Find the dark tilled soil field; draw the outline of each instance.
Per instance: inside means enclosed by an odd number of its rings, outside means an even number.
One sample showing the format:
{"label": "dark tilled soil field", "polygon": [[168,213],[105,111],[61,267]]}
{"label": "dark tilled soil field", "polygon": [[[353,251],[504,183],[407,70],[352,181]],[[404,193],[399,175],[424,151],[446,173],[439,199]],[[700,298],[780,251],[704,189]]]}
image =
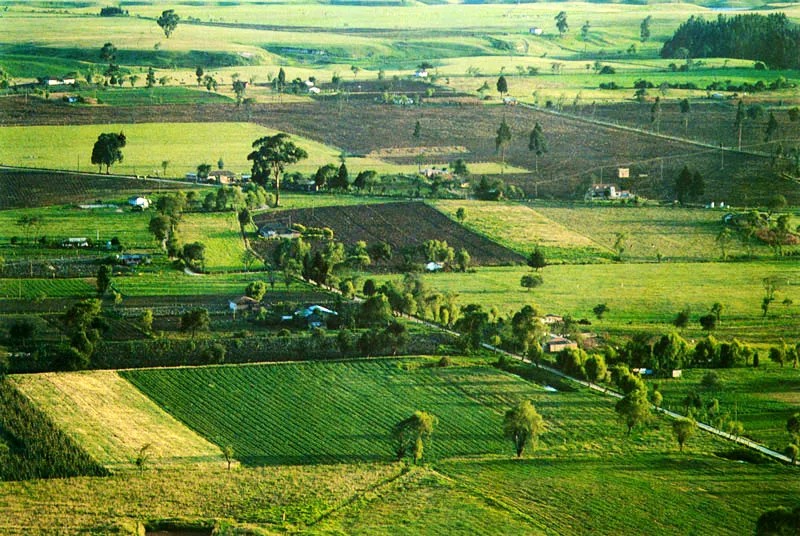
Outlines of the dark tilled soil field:
{"label": "dark tilled soil field", "polygon": [[[162,106],[143,106],[130,110],[108,107],[77,107],[67,117],[58,103],[8,98],[0,100],[0,116],[5,124],[75,124],[115,122],[251,121],[273,128],[305,136],[355,154],[366,154],[378,149],[391,148],[463,146],[470,152],[457,155],[469,162],[500,161],[495,144],[496,130],[505,117],[513,136],[504,155],[508,163],[531,170],[536,168],[536,157],[528,148],[528,138],[534,123],[540,122],[550,149],[538,159],[538,172],[504,177],[531,196],[566,198],[582,198],[587,186],[593,182],[617,182],[617,169],[622,167],[631,169],[631,179],[619,185],[646,197],[662,199],[674,199],[674,182],[684,165],[705,175],[707,192],[698,202],[723,201],[730,204],[763,204],[775,193],[782,193],[790,203],[800,203],[800,182],[781,179],[770,165],[770,158],[727,152],[724,159],[718,150],[649,135],[607,127],[523,107],[464,105],[407,107],[361,102],[340,103],[336,101],[255,105],[249,113],[232,105]],[[705,118],[718,117],[714,129],[730,130],[722,121],[723,111],[717,111]],[[635,109],[626,104],[619,107],[620,118],[627,117]],[[406,165],[414,162],[413,155],[388,159]],[[416,120],[421,124],[421,139],[412,137]],[[602,111],[597,118],[607,119],[610,112]],[[673,118],[664,122],[664,131]]]}
{"label": "dark tilled soil field", "polygon": [[0,168],[0,210],[37,207],[74,203],[86,203],[105,202],[112,199],[118,199],[130,195],[148,195],[158,191],[180,188],[191,188],[191,185],[145,182],[134,179],[115,177],[105,177],[101,175],[78,174],[50,171],[31,171]]}
{"label": "dark tilled soil field", "polygon": [[[299,209],[261,214],[255,218],[257,225],[273,222],[302,224],[307,227],[328,227],[333,229],[335,238],[347,246],[361,240],[370,245],[383,241],[390,245],[394,253],[393,261],[402,261],[400,250],[415,248],[432,239],[443,240],[456,250],[467,249],[474,265],[503,265],[524,263],[525,259],[518,254],[462,227],[435,209],[420,202],[406,202],[356,206],[336,206],[311,209]],[[272,241],[261,241],[253,243],[258,247],[269,249]]]}

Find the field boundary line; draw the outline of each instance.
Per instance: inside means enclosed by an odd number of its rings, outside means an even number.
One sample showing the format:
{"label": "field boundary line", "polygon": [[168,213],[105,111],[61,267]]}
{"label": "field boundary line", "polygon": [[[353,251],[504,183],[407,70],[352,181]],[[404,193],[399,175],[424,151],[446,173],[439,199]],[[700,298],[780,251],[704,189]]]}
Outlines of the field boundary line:
{"label": "field boundary line", "polygon": [[196,186],[209,187],[216,187],[216,185],[207,183],[192,183],[184,180],[174,179],[167,179],[150,177],[146,177],[113,173],[106,174],[86,171],[77,171],[65,169],[40,168],[36,167],[15,166],[0,164],[0,169],[28,171],[35,171],[77,175],[90,177],[113,178],[135,180],[146,182],[151,182],[184,185],[188,187]]}
{"label": "field boundary line", "polygon": [[738,154],[754,156],[764,158],[770,158],[769,154],[753,151],[740,150],[699,141],[645,130],[634,127],[584,117],[551,109],[542,108],[522,102],[517,105],[538,112],[592,124],[614,130],[629,132],[695,146]]}

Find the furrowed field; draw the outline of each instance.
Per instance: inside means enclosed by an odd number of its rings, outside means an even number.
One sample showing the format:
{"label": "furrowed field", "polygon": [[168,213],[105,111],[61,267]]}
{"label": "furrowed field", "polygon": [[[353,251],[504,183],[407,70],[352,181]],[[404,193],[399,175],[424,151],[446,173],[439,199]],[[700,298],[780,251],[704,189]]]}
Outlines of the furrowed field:
{"label": "furrowed field", "polygon": [[[493,368],[471,365],[446,368],[429,367],[431,360],[389,360],[342,363],[318,363],[125,371],[119,373],[186,425],[218,445],[231,445],[244,466],[227,475],[207,463],[206,476],[191,490],[163,492],[174,500],[155,507],[136,476],[131,475],[127,495],[140,497],[137,504],[166,518],[213,486],[219,496],[201,510],[192,505],[182,515],[212,516],[220,500],[228,504],[233,518],[276,527],[284,510],[287,522],[302,524],[316,534],[336,529],[351,533],[425,533],[428,526],[454,533],[473,533],[507,519],[509,533],[546,534],[617,534],[646,529],[648,534],[707,533],[734,535],[753,525],[759,511],[790,502],[798,490],[795,469],[776,464],[754,465],[720,458],[731,446],[701,433],[690,440],[685,453],[679,453],[667,420],[658,417],[628,437],[613,410],[613,400],[556,383],[561,391],[551,392]],[[429,465],[399,477],[394,464],[364,465],[367,460],[392,460],[388,434],[391,425],[415,409],[425,409],[440,418],[431,442],[424,451]],[[519,399],[530,399],[548,425],[535,452],[522,460],[511,460],[510,443],[502,438],[502,414]],[[351,468],[353,501],[325,506],[296,493],[293,486],[282,492],[295,503],[270,497],[288,474],[301,481],[311,474],[334,479],[342,468]],[[165,467],[144,472],[158,483],[195,470]],[[372,480],[369,494],[358,483],[368,470],[384,473],[383,481]],[[51,396],[33,397],[50,414],[64,413]],[[92,498],[114,503],[126,495],[100,490]],[[259,484],[260,501],[243,491],[247,480]],[[285,467],[286,462],[349,462],[345,464]],[[58,381],[83,383],[90,378],[82,374],[70,374]],[[405,509],[430,515],[430,524],[420,524]],[[78,527],[90,518],[83,514],[66,523]],[[128,400],[114,397],[109,403],[126,407]],[[280,475],[271,485],[261,480],[267,475]],[[247,468],[251,464],[266,464],[268,469]],[[76,486],[88,485],[88,480],[78,479]],[[19,505],[13,497],[9,510]],[[580,512],[574,509],[579,496]]]}

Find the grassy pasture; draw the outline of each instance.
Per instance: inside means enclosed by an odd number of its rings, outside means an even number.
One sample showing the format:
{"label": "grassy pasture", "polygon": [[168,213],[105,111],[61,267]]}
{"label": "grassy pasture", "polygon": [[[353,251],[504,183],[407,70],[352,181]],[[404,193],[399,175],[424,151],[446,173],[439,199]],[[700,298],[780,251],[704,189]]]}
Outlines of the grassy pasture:
{"label": "grassy pasture", "polygon": [[[693,313],[690,327],[682,334],[688,338],[703,336],[696,318],[706,313],[714,302],[719,301],[725,306],[722,323],[715,332],[718,337],[726,339],[735,337],[755,343],[776,343],[780,337],[792,340],[800,338],[797,319],[800,312],[797,305],[781,305],[781,301],[787,297],[798,303],[798,289],[794,263],[786,262],[764,262],[760,263],[734,263],[565,265],[548,267],[543,270],[544,284],[533,291],[525,291],[520,285],[520,278],[530,269],[519,267],[480,268],[472,274],[442,273],[423,276],[425,283],[436,290],[454,292],[460,305],[479,303],[487,310],[496,306],[504,315],[518,310],[526,304],[536,303],[547,313],[591,319],[593,331],[629,332],[642,330],[657,333],[668,332],[677,313],[685,307],[690,307]],[[764,320],[760,306],[764,292],[762,278],[777,274],[787,276],[791,283],[779,292],[768,317]],[[600,303],[606,303],[610,310],[601,322],[595,319],[591,308]],[[398,276],[375,276],[377,282]]]}
{"label": "grassy pasture", "polygon": [[467,202],[446,200],[433,202],[433,206],[455,219],[456,212],[461,207],[465,208],[467,215],[464,226],[526,256],[532,252],[538,244],[550,263],[595,262],[607,260],[613,255],[610,250],[587,237],[543,216],[526,205],[508,202],[504,203],[472,201]]}
{"label": "grassy pasture", "polygon": [[[199,241],[206,245],[205,262],[205,268],[210,271],[239,271],[244,269],[242,258],[245,248],[236,214],[232,212],[203,214],[199,213],[186,215],[181,219],[180,230],[181,239],[186,243]],[[255,229],[247,229],[252,234]]]}
{"label": "grassy pasture", "polygon": [[[717,260],[721,258],[721,251],[715,237],[723,229],[722,218],[727,210],[688,209],[676,207],[632,207],[593,205],[562,206],[536,203],[530,206],[535,212],[573,232],[582,235],[606,248],[612,248],[616,240],[616,234],[622,232],[627,234],[627,249],[623,256],[625,260],[655,262],[659,251],[667,261],[700,261]],[[745,255],[748,250],[735,238],[727,248],[728,256]],[[765,256],[772,255],[771,248],[753,239],[752,245],[754,254]]]}
{"label": "grassy pasture", "polygon": [[[111,168],[117,173],[138,174],[151,174],[160,169],[162,160],[170,161],[167,176],[182,176],[187,172],[194,171],[203,162],[215,165],[221,157],[227,168],[237,172],[248,172],[252,165],[246,158],[255,139],[277,133],[273,130],[246,123],[183,123],[179,124],[126,124],[55,127],[0,127],[0,145],[10,148],[3,159],[8,163],[14,165],[69,169],[76,165],[79,157],[83,169],[95,169],[90,164],[91,148],[101,132],[124,131],[129,142],[123,150],[124,160]],[[293,168],[309,173],[315,171],[321,165],[337,160],[340,152],[308,139],[295,138],[296,143],[309,152],[309,158]],[[354,158],[351,162],[353,168],[380,167],[380,161]],[[41,142],[42,138],[52,140],[45,147]]]}
{"label": "grassy pasture", "polygon": [[221,450],[204,440],[170,416],[114,371],[94,371],[83,373],[21,375],[12,377],[13,384],[27,396],[36,401],[37,407],[48,415],[59,428],[69,431],[72,439],[98,463],[112,470],[133,469],[135,457],[143,445],[151,444],[152,463],[177,463],[222,462]]}
{"label": "grassy pasture", "polygon": [[782,451],[790,441],[790,436],[786,430],[786,421],[800,407],[800,373],[788,365],[784,368],[779,368],[776,364],[769,362],[767,357],[762,351],[760,368],[716,369],[712,370],[721,378],[723,389],[716,391],[709,390],[702,387],[701,380],[709,370],[703,369],[684,370],[682,379],[658,380],[650,383],[657,383],[664,398],[664,405],[680,412],[685,411],[681,401],[688,393],[693,391],[699,394],[705,402],[710,402],[714,398],[718,399],[722,413],[729,412],[732,419],[738,419],[743,423],[746,436],[764,444],[777,451]]}

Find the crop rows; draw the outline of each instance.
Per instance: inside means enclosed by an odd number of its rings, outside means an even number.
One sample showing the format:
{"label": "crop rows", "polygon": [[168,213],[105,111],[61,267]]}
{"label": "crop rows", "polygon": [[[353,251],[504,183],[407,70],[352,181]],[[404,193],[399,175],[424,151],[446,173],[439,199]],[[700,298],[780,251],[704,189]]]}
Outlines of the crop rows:
{"label": "crop rows", "polygon": [[0,279],[0,298],[13,299],[66,298],[77,298],[90,297],[96,293],[95,287],[84,279]]}
{"label": "crop rows", "polygon": [[[217,445],[233,445],[237,457],[248,463],[296,463],[380,459],[392,458],[389,434],[392,425],[419,409],[431,412],[441,420],[428,453],[432,457],[505,452],[501,433],[501,413],[519,397],[536,391],[530,386],[490,369],[421,369],[405,371],[398,360],[349,363],[308,363],[284,365],[126,371],[120,373],[177,418]],[[499,396],[490,407],[465,396],[464,388],[470,384],[487,385],[482,388]],[[515,388],[504,392],[506,382]]]}

